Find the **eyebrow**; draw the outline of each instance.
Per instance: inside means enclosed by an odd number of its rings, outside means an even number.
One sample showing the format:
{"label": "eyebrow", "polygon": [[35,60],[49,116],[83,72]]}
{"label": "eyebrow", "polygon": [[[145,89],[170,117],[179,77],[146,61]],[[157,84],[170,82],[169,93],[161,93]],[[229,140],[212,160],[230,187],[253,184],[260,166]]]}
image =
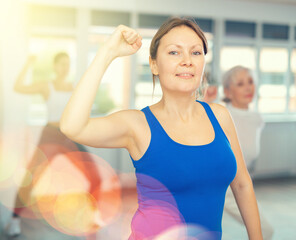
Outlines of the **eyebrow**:
{"label": "eyebrow", "polygon": [[[173,45],[174,46],[179,47],[177,48],[182,48],[182,45],[176,44],[169,44],[164,47],[166,48]],[[193,48],[197,46],[204,47],[200,44],[195,44],[190,47]]]}

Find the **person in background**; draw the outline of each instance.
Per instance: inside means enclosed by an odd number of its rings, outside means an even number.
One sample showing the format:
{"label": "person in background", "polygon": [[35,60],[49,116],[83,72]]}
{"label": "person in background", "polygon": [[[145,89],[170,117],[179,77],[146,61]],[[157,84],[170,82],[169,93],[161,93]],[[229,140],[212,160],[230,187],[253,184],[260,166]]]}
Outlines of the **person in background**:
{"label": "person in background", "polygon": [[[255,165],[260,152],[260,139],[262,130],[264,126],[264,122],[261,116],[258,112],[250,110],[250,104],[252,103],[255,93],[255,83],[250,69],[242,66],[235,66],[226,72],[223,77],[222,81],[225,98],[223,99],[232,117],[235,124],[239,140],[246,165],[251,176],[254,171]],[[243,221],[236,205],[234,197],[230,191],[227,191],[225,206],[224,210],[232,216],[243,225]],[[260,215],[262,230],[264,240],[272,239],[273,232],[273,228],[262,214]]]}
{"label": "person in background", "polygon": [[242,214],[249,236],[250,240],[262,240],[260,221],[252,182],[245,165],[232,120],[226,108],[217,104],[209,104],[196,100],[196,93],[200,87],[205,65],[205,56],[207,52],[207,41],[199,26],[191,20],[182,18],[172,18],[164,22],[153,38],[150,47],[150,55],[149,62],[154,81],[159,80],[163,94],[160,101],[141,110],[122,110],[103,117],[90,118],[91,107],[105,71],[115,58],[135,54],[140,48],[142,44],[142,38],[135,30],[123,25],[118,26],[105,44],[100,48],[91,64],[75,88],[62,116],[61,123],[61,130],[70,138],[80,143],[94,147],[103,148],[126,148],[136,169],[138,198],[138,207],[131,224],[132,232],[128,240],[154,239],[172,228],[189,225],[199,226],[194,235],[189,236],[200,239],[213,239],[217,240],[222,238],[221,222],[226,191],[230,184]]}
{"label": "person in background", "polygon": [[209,71],[208,71],[204,73],[203,80],[205,86],[202,96],[203,94],[203,101],[207,102],[208,103],[212,103],[216,101],[218,93],[218,87],[216,81],[213,80]]}
{"label": "person in background", "polygon": [[[23,183],[30,182],[30,185],[21,184],[16,196],[14,209],[12,218],[6,228],[7,234],[8,236],[15,237],[21,234],[20,221],[21,212],[29,206],[30,206],[30,199],[33,188],[41,177],[43,172],[45,171],[50,161],[59,154],[65,154],[76,151],[87,152],[87,149],[83,145],[73,142],[60,131],[59,124],[62,112],[72,93],[73,89],[73,83],[68,81],[68,76],[70,68],[70,56],[65,52],[59,52],[54,57],[53,61],[54,75],[54,79],[41,81],[37,82],[25,83],[26,76],[36,60],[36,56],[30,56],[18,76],[13,88],[17,93],[33,95],[37,94],[41,95],[46,104],[48,117],[46,126],[43,129],[38,144],[38,149],[34,154],[27,167],[28,170],[31,174],[33,180],[29,180],[31,175],[25,175],[23,179]],[[91,192],[100,185],[100,177],[96,168],[89,169],[89,170],[85,176],[90,183],[90,187],[89,191]],[[93,160],[84,153],[82,164],[86,161],[93,162]],[[77,165],[77,161],[72,163]],[[39,169],[41,165],[43,169]]]}

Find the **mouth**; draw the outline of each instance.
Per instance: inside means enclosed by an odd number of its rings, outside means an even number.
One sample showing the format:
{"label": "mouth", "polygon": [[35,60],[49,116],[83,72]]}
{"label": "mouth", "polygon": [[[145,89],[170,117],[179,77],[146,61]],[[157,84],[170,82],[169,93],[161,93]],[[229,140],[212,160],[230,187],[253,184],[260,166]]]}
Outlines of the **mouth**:
{"label": "mouth", "polygon": [[253,96],[253,94],[248,94],[250,95],[246,95],[246,98],[252,98]]}
{"label": "mouth", "polygon": [[179,73],[177,74],[176,75],[176,76],[182,78],[187,79],[195,77],[194,76],[194,74],[190,73]]}

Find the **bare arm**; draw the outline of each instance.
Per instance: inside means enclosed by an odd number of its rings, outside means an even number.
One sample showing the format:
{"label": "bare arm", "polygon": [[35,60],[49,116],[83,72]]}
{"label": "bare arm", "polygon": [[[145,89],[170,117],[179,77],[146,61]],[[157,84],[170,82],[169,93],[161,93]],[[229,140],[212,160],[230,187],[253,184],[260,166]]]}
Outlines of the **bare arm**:
{"label": "bare arm", "polygon": [[237,171],[235,179],[231,182],[231,188],[237,203],[239,209],[246,227],[248,234],[250,240],[259,240],[263,239],[262,235],[261,228],[259,213],[256,199],[253,187],[252,181],[249,174],[245,163],[237,136],[235,127],[231,117],[227,109],[221,105],[215,104],[211,104],[212,107],[219,121],[231,144],[232,149],[236,158],[237,166]]}
{"label": "bare arm", "polygon": [[90,118],[91,108],[104,73],[112,61],[117,57],[130,55],[136,53],[141,46],[141,37],[132,29],[120,24],[105,44],[97,53],[93,61],[77,85],[63,113],[60,124],[61,131],[70,138],[75,141],[87,145],[97,147],[127,147],[130,138],[132,134],[131,127],[131,119],[132,111],[121,111],[104,117],[94,118]]}
{"label": "bare arm", "polygon": [[35,60],[35,58],[34,56],[30,56],[19,74],[18,75],[16,81],[14,85],[14,91],[24,94],[41,94],[45,97],[46,97],[48,93],[47,84],[43,83],[38,83],[24,84],[25,78],[28,72]]}

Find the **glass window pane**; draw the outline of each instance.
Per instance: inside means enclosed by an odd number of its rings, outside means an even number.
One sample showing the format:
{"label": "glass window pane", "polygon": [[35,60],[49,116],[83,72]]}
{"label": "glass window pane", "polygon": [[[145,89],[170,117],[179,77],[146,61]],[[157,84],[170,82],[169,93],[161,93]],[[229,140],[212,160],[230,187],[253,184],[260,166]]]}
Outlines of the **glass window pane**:
{"label": "glass window pane", "polygon": [[[104,75],[102,80],[93,105],[91,113],[93,115],[97,115],[110,113],[117,110],[128,107],[129,98],[130,74],[130,57],[122,57],[120,58],[116,58],[110,65]],[[116,28],[110,27],[95,27],[93,26],[89,35],[89,39],[90,47],[88,54],[88,66],[92,62],[98,50],[105,42],[109,36]]]}
{"label": "glass window pane", "polygon": [[138,30],[140,34],[143,38],[142,42],[142,46],[136,54],[137,56],[137,81],[135,87],[135,109],[141,109],[146,106],[154,103],[160,100],[162,95],[161,89],[158,81],[156,81],[154,92],[153,91],[153,81],[152,75],[149,64],[149,50],[151,41],[157,30],[158,29],[149,29],[140,29]]}
{"label": "glass window pane", "polygon": [[33,26],[38,26],[42,27],[46,26],[51,27],[71,27],[69,28],[75,27],[76,23],[76,10],[73,8],[58,7],[54,6],[35,5],[31,5],[30,7],[29,5],[28,11],[29,23]]}
{"label": "glass window pane", "polygon": [[260,83],[259,89],[258,108],[260,112],[269,113],[273,113],[284,112],[286,107],[286,101],[287,91],[286,87],[285,82],[286,73],[288,65],[288,53],[287,49],[281,48],[262,48],[260,55],[260,72],[261,72],[259,81]]}
{"label": "glass window pane", "polygon": [[260,70],[263,72],[285,72],[287,71],[288,61],[288,52],[286,49],[282,48],[263,48],[260,55]]}
{"label": "glass window pane", "polygon": [[170,17],[167,15],[158,15],[144,14],[140,14],[139,17],[139,27],[142,28],[157,28],[157,29],[161,26],[163,22],[167,20]]}
{"label": "glass window pane", "polygon": [[253,38],[255,37],[256,29],[256,25],[255,23],[245,22],[230,21],[226,21],[225,31],[227,32],[224,34],[228,37],[242,37]]}
{"label": "glass window pane", "polygon": [[256,65],[256,51],[254,47],[244,46],[223,46],[221,50],[221,59],[220,63],[222,72],[224,72],[237,65],[242,65],[242,66],[250,68],[250,69],[254,70]]}
{"label": "glass window pane", "polygon": [[91,24],[97,26],[111,26],[115,27],[121,24],[126,25],[130,25],[130,15],[129,13],[121,12],[105,11],[94,10],[91,14]]}
{"label": "glass window pane", "polygon": [[292,73],[290,85],[289,91],[290,94],[289,109],[292,112],[296,112],[296,49],[294,49],[292,53],[291,60],[291,69]]}
{"label": "glass window pane", "polygon": [[205,35],[207,39],[208,43],[208,52],[206,56],[205,55],[206,64],[204,72],[204,76],[207,84],[204,85],[218,85],[217,79],[215,77],[214,79],[213,68],[213,34],[211,33],[205,32]]}
{"label": "glass window pane", "polygon": [[212,64],[213,58],[213,34],[211,33],[205,32],[205,36],[207,40],[208,44],[208,52],[206,56],[205,55],[206,64],[207,66]]}
{"label": "glass window pane", "polygon": [[209,33],[213,33],[213,21],[214,20],[210,19],[194,18],[194,19],[199,26],[202,30],[203,31]]}
{"label": "glass window pane", "polygon": [[289,36],[289,26],[285,25],[264,24],[263,24],[263,38],[266,39],[283,40],[288,40]]}

